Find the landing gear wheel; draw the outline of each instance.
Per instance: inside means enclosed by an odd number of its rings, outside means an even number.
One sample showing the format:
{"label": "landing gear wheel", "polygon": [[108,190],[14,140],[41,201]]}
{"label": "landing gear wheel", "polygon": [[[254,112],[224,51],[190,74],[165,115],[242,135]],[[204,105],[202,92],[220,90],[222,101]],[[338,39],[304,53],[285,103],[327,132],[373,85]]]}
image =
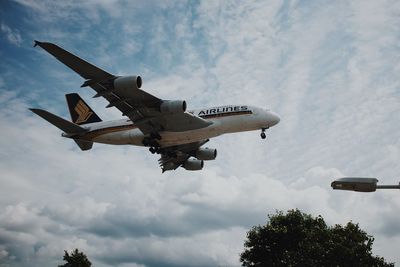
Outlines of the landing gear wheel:
{"label": "landing gear wheel", "polygon": [[265,140],[266,136],[265,132],[267,128],[262,128],[261,130],[261,134],[260,135],[263,140],[264,138]]}

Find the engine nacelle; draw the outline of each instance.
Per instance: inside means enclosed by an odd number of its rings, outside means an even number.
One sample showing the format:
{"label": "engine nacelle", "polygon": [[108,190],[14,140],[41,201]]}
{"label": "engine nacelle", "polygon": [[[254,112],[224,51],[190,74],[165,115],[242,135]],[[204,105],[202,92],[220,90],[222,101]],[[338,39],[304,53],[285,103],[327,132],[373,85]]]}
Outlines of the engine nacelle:
{"label": "engine nacelle", "polygon": [[213,160],[215,159],[217,155],[217,151],[216,149],[208,148],[199,148],[195,153],[195,157],[200,160]]}
{"label": "engine nacelle", "polygon": [[115,89],[117,90],[126,91],[124,90],[140,89],[142,85],[142,78],[139,76],[123,76],[115,79],[113,84]]}
{"label": "engine nacelle", "polygon": [[182,166],[184,169],[193,171],[197,170],[201,170],[203,168],[204,164],[203,160],[193,159],[194,158],[189,158],[189,159],[185,161],[185,162]]}
{"label": "engine nacelle", "polygon": [[160,112],[166,114],[181,113],[185,112],[187,107],[186,102],[187,101],[181,100],[166,100],[162,102],[160,106]]}

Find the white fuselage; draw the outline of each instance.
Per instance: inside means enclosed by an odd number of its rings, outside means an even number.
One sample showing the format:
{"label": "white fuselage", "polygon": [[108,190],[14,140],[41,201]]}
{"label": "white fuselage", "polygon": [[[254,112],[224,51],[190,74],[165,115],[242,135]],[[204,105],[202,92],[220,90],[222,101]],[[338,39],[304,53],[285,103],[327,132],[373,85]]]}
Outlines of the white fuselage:
{"label": "white fuselage", "polygon": [[[190,143],[207,139],[228,133],[266,129],[278,123],[279,119],[278,115],[268,110],[250,106],[240,105],[235,106],[226,106],[190,111],[188,112],[212,122],[209,126],[202,128],[193,130],[178,132],[162,131],[158,133],[161,135],[161,140],[157,141],[161,147],[166,147]],[[131,144],[132,145],[143,146],[142,142],[145,136],[135,124],[129,118],[120,120],[94,123],[85,125],[89,131],[81,139],[99,143],[121,145]]]}

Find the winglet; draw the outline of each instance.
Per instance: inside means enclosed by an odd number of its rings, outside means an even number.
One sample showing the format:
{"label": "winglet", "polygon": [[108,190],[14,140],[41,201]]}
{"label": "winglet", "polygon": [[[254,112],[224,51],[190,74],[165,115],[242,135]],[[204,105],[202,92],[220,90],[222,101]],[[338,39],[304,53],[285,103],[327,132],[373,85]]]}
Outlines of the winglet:
{"label": "winglet", "polygon": [[34,40],[34,46],[32,47],[35,47],[39,45],[40,47],[41,42],[40,42],[36,40]]}

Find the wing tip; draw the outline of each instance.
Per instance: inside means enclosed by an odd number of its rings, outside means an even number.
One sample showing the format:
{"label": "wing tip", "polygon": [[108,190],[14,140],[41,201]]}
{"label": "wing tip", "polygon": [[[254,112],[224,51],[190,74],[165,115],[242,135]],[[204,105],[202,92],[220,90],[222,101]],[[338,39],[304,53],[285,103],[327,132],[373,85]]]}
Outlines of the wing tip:
{"label": "wing tip", "polygon": [[34,108],[28,108],[31,112],[36,113],[39,111],[40,111],[40,109]]}
{"label": "wing tip", "polygon": [[40,46],[41,46],[42,42],[35,40],[34,39],[34,43],[33,47],[35,47],[39,45]]}
{"label": "wing tip", "polygon": [[36,40],[34,40],[34,44],[33,47],[39,46],[44,49],[46,49],[46,47],[53,46],[58,46],[50,42],[44,42]]}

